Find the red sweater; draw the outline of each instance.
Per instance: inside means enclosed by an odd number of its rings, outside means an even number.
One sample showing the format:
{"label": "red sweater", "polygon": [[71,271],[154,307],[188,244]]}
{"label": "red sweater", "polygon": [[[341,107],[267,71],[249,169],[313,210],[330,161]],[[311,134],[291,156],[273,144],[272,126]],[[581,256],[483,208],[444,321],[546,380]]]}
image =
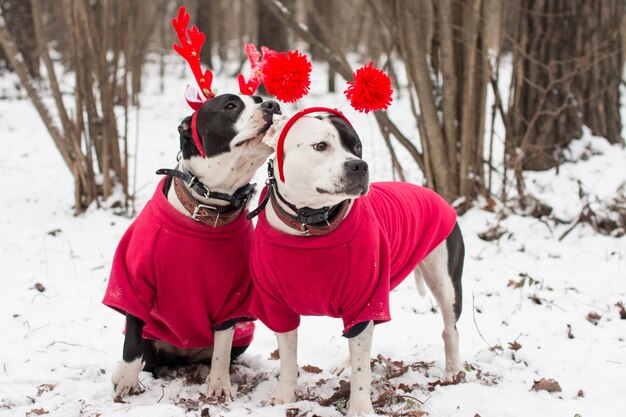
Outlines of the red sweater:
{"label": "red sweater", "polygon": [[341,317],[344,325],[344,335],[353,326],[364,321],[385,322],[390,320],[389,293],[437,246],[451,233],[456,221],[456,212],[439,195],[428,189],[405,182],[373,183],[368,194],[355,200],[347,217],[331,234],[313,237],[287,235],[272,228],[263,213],[259,216],[251,254],[251,269],[254,285],[251,309],[254,314],[274,332],[288,332],[298,327],[301,315]]}
{"label": "red sweater", "polygon": [[[192,348],[214,346],[213,328],[233,318],[251,319],[249,308],[251,282],[248,265],[249,252],[253,231],[252,224],[242,215],[232,223],[218,228],[212,228],[183,215],[174,208],[163,193],[164,181],[160,182],[154,195],[121,239],[114,257],[111,273],[103,303],[122,313],[129,313],[144,321],[143,338],[162,340],[180,348]],[[254,331],[254,324],[245,320],[236,324],[233,346],[243,346],[250,344]]]}

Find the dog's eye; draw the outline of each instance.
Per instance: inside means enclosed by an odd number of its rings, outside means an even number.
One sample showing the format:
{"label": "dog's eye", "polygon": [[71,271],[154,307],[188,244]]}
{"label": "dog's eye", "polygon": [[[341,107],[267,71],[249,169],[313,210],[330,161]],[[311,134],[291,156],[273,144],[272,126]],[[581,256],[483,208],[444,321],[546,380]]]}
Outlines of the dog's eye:
{"label": "dog's eye", "polygon": [[321,151],[319,152],[326,150],[328,145],[326,142],[320,142],[318,143],[313,145],[313,148],[317,151]]}
{"label": "dog's eye", "polygon": [[233,103],[228,103],[224,108],[224,110],[232,110],[236,108],[236,105]]}

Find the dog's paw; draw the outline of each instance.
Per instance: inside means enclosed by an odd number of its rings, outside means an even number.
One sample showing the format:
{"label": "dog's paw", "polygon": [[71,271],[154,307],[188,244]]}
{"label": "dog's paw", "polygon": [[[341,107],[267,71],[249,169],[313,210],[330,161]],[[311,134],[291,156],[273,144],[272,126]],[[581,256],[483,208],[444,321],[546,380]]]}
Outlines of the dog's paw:
{"label": "dog's paw", "polygon": [[444,373],[444,379],[443,377],[444,382],[452,384],[457,384],[465,381],[465,377],[466,375],[464,371],[459,367],[453,367],[449,368],[447,367]]}
{"label": "dog's paw", "polygon": [[369,415],[374,415],[374,410],[370,399],[368,398],[367,400],[357,401],[351,401],[348,410],[347,417],[363,417]]}
{"label": "dog's paw", "polygon": [[124,396],[139,391],[139,374],[143,368],[144,363],[142,362],[141,357],[129,363],[129,362],[121,361],[112,377],[112,382],[114,386],[116,396]]}
{"label": "dog's paw", "polygon": [[295,393],[294,387],[282,387],[279,385],[274,392],[270,397],[270,398],[263,403],[265,405],[276,405],[294,403],[297,399]]}
{"label": "dog's paw", "polygon": [[213,397],[221,401],[231,400],[234,396],[234,392],[231,387],[230,378],[227,374],[226,377],[209,377],[208,397]]}

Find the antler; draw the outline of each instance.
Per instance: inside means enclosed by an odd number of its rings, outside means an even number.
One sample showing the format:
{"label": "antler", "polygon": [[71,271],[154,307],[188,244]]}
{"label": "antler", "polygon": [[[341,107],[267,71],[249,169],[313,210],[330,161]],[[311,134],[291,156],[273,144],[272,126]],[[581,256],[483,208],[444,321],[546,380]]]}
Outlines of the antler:
{"label": "antler", "polygon": [[212,72],[208,69],[202,72],[199,55],[206,38],[205,34],[199,31],[198,26],[193,26],[192,29],[188,29],[190,17],[186,10],[185,6],[181,6],[178,12],[177,18],[172,19],[172,24],[177,34],[180,45],[174,42],[173,49],[177,52],[187,61],[202,92],[207,99],[214,97],[215,95],[211,89],[211,85],[213,77]]}
{"label": "antler", "polygon": [[246,82],[243,74],[238,74],[238,80],[241,94],[246,95],[252,95],[263,81],[264,75],[264,69],[268,58],[277,54],[278,53],[264,46],[261,47],[261,51],[258,51],[254,45],[250,44],[246,44],[244,47],[246,53],[248,57],[251,68],[250,80]]}

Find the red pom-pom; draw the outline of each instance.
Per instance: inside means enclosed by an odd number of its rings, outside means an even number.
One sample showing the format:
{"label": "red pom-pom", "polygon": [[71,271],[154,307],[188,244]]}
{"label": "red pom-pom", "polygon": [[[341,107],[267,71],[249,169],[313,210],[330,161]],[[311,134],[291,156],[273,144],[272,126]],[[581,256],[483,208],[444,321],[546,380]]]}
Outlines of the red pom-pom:
{"label": "red pom-pom", "polygon": [[353,74],[354,82],[347,82],[348,88],[343,92],[353,107],[360,112],[368,113],[369,111],[383,110],[387,109],[392,100],[392,96],[391,79],[381,70],[374,67],[372,61],[370,64],[357,70]]}
{"label": "red pom-pom", "polygon": [[290,51],[286,53],[278,53],[268,57],[263,69],[264,77],[263,82],[269,94],[275,96],[278,100],[289,103],[296,101],[308,93],[310,88],[310,74],[312,69],[312,65],[306,56],[297,51]]}

